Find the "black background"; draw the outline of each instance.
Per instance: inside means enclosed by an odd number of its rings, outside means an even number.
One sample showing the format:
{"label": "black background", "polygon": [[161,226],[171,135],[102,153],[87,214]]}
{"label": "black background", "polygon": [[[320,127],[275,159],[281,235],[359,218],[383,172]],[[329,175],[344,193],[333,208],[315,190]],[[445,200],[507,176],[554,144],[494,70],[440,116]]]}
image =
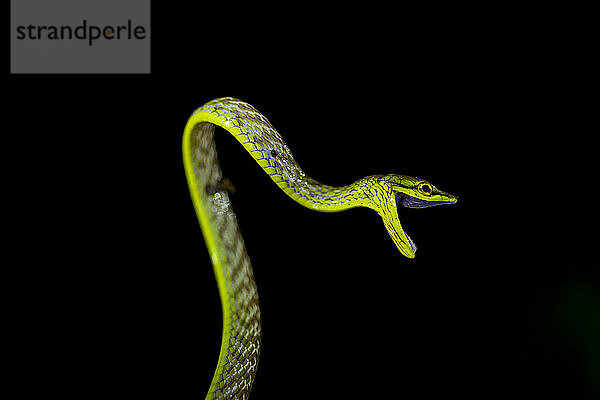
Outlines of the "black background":
{"label": "black background", "polygon": [[24,395],[39,392],[74,396],[119,395],[195,398],[204,396],[216,364],[221,332],[221,310],[213,273],[188,193],[181,160],[181,135],[191,111],[215,97],[236,96],[256,106],[278,129],[307,173],[321,182],[341,186],[369,174],[398,173],[422,177],[459,197],[458,205],[420,210],[399,210],[402,223],[419,248],[414,261],[400,255],[376,214],[363,208],[335,214],[319,214],[298,206],[275,187],[238,145],[222,131],[217,140],[224,173],[238,189],[232,200],[255,272],[263,318],[263,347],[252,398],[436,398],[450,394],[466,398],[592,398],[600,396],[599,306],[597,261],[592,251],[596,181],[589,177],[594,167],[591,115],[587,30],[582,11],[540,8],[451,6],[398,7],[376,3],[328,5],[309,3],[251,5],[246,3],[169,5],[152,3],[152,75],[5,75],[9,101],[6,155],[9,182],[7,220],[15,222],[8,247],[18,255],[6,264],[8,346],[16,354],[10,370]]}

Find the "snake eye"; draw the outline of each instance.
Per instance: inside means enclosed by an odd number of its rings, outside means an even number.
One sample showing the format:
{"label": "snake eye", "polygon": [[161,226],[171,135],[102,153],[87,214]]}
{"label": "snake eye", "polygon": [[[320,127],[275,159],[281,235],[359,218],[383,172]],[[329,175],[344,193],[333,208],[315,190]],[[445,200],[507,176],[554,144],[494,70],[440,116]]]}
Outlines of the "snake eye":
{"label": "snake eye", "polygon": [[432,187],[429,183],[425,182],[423,182],[418,185],[418,190],[422,193],[428,195],[430,195],[432,192]]}

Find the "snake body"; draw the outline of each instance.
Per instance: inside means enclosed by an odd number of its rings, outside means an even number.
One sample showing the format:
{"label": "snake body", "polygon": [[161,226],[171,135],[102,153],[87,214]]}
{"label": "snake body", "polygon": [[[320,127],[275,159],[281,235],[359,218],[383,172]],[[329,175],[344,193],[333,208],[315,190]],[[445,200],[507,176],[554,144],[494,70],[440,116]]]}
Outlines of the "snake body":
{"label": "snake body", "polygon": [[415,256],[416,246],[403,230],[397,214],[397,207],[421,208],[434,205],[456,203],[455,197],[438,189],[423,179],[394,174],[369,176],[343,187],[325,185],[309,177],[300,167],[280,135],[264,116],[251,105],[240,100],[228,97],[211,101],[194,111],[185,127],[183,141],[183,156],[186,175],[191,196],[213,265],[222,304],[223,320],[222,343],[216,370],[206,399],[247,399],[256,373],[260,351],[261,334],[260,313],[257,289],[248,255],[229,198],[231,186],[223,176],[219,165],[214,139],[215,125],[224,128],[239,142],[282,191],[301,205],[321,212],[334,212],[356,207],[367,207],[376,211],[381,217],[392,239],[402,254],[411,258]]}

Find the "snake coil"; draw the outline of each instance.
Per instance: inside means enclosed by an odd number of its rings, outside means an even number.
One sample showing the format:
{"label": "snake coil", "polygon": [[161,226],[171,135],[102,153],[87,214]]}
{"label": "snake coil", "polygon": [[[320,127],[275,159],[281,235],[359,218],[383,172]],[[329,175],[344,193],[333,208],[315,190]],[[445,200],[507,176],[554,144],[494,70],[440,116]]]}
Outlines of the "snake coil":
{"label": "snake coil", "polygon": [[184,166],[192,200],[212,262],[221,300],[223,316],[222,342],[217,366],[206,399],[248,399],[257,368],[260,353],[261,333],[260,312],[257,289],[249,259],[229,197],[231,186],[223,176],[219,165],[214,139],[215,126],[221,127],[233,135],[282,191],[301,205],[321,212],[334,212],[356,207],[367,207],[376,211],[381,217],[392,239],[401,253],[410,258],[415,256],[416,246],[404,231],[398,218],[397,207],[420,208],[456,202],[456,198],[422,179],[394,174],[368,176],[342,188],[322,184],[309,177],[299,166],[282,138],[265,117],[252,106],[240,100],[228,97],[211,101],[196,110],[189,119],[184,130],[183,145]]}

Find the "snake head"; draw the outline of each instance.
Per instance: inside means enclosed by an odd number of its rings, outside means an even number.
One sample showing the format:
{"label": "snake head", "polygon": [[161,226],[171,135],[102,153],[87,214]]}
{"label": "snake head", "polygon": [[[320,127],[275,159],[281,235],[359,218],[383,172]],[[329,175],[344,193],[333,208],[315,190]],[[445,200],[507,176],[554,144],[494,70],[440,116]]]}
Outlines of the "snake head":
{"label": "snake head", "polygon": [[400,251],[404,255],[409,258],[415,258],[416,246],[410,237],[406,234],[401,225],[397,210],[401,206],[408,208],[423,208],[445,204],[453,204],[457,202],[457,198],[452,195],[438,189],[428,181],[418,178],[400,175],[392,174],[379,177],[378,182],[382,190],[383,196],[377,196],[380,200],[374,203],[379,203],[375,209],[382,218],[387,230]]}

